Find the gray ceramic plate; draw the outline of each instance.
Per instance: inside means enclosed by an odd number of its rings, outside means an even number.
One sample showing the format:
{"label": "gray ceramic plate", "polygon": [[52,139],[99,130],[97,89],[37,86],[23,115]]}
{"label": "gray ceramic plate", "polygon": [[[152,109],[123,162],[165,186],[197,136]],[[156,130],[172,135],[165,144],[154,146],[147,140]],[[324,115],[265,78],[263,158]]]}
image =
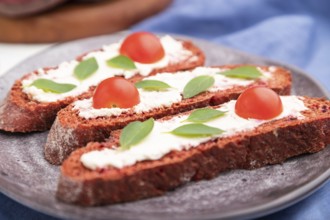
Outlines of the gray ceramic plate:
{"label": "gray ceramic plate", "polygon": [[[22,135],[2,133],[0,135],[0,190],[9,197],[31,208],[54,216],[73,219],[81,219],[85,218],[102,219],[201,219],[255,217],[267,214],[283,208],[305,197],[325,182],[330,177],[330,147],[326,148],[323,152],[294,158],[280,165],[269,166],[252,171],[238,170],[223,173],[213,180],[190,183],[161,197],[124,204],[90,208],[83,208],[58,202],[54,197],[60,168],[48,164],[43,157],[43,145],[46,139],[47,132]],[[15,67],[4,76],[0,78],[0,101],[4,98],[14,80],[26,73],[39,67],[55,65],[62,61],[73,59],[76,55],[115,41],[122,37],[126,33],[120,33],[115,35],[103,36],[60,44],[30,58]],[[313,80],[296,68],[249,55],[227,48],[196,39],[194,41],[207,55],[207,65],[216,65],[234,63],[249,63],[269,65],[281,65],[291,70],[293,75],[293,94],[316,96],[327,96],[326,92]]]}

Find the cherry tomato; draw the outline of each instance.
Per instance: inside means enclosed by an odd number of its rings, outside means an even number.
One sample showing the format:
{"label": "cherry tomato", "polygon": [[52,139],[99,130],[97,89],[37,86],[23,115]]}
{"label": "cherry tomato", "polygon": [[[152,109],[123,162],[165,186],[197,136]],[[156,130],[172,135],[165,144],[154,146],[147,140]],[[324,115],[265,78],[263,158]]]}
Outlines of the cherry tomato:
{"label": "cherry tomato", "polygon": [[140,101],[139,93],[134,84],[125,79],[121,77],[112,77],[102,81],[97,87],[94,93],[93,98],[93,107],[97,109],[102,108],[110,108],[114,107],[125,108],[129,108],[137,105]]}
{"label": "cherry tomato", "polygon": [[120,53],[127,56],[133,60],[134,61],[147,64],[156,62],[163,58],[165,54],[164,49],[158,37],[151,33],[145,32],[137,32],[128,36],[123,42],[120,49]]}
{"label": "cherry tomato", "polygon": [[283,110],[282,102],[278,94],[272,90],[268,88],[261,86],[257,86],[246,89],[239,97],[235,105],[235,111],[238,116],[245,118],[251,118],[265,120],[273,118],[279,115]]}

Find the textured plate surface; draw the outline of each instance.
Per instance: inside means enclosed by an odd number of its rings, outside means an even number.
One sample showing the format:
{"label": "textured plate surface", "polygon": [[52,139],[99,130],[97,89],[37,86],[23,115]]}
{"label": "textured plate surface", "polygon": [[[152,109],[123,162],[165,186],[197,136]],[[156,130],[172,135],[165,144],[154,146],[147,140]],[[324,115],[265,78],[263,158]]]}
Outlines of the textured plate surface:
{"label": "textured plate surface", "polygon": [[[73,219],[91,218],[96,219],[200,219],[255,217],[270,213],[285,207],[303,198],[324,183],[330,177],[330,150],[329,146],[322,152],[311,155],[306,155],[291,159],[283,164],[270,166],[251,171],[243,170],[237,170],[223,173],[213,180],[190,183],[164,196],[130,203],[101,207],[83,208],[58,202],[54,197],[60,168],[48,164],[43,157],[43,146],[48,132],[27,134],[23,135],[0,132],[0,191],[15,200],[29,207],[51,215]],[[123,37],[124,33],[113,35],[103,36],[66,43],[55,46],[26,60],[11,70],[4,76],[0,78],[0,101],[4,98],[14,81],[26,73],[43,66],[53,66],[63,61],[72,59],[81,53],[98,48],[102,45],[114,42]],[[312,79],[296,68],[249,55],[217,45],[200,40],[192,40],[205,52],[207,59],[206,65],[216,65],[236,63],[245,63],[271,65],[281,65],[291,70],[293,75],[293,94],[322,97],[328,96],[325,91]]]}

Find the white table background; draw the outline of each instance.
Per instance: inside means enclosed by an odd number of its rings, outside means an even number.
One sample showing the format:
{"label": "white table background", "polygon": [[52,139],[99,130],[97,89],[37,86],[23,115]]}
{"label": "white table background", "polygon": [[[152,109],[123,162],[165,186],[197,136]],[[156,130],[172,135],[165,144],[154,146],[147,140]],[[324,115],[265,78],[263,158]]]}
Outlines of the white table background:
{"label": "white table background", "polygon": [[9,70],[13,67],[27,58],[50,47],[53,44],[16,44],[0,43],[0,76],[7,72]]}

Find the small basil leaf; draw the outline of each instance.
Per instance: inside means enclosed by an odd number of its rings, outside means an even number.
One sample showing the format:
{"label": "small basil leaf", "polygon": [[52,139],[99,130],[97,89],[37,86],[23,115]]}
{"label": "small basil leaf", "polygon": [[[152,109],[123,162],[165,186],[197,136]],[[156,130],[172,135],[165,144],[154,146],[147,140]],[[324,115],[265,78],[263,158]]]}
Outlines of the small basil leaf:
{"label": "small basil leaf", "polygon": [[152,130],[154,125],[154,120],[155,119],[151,118],[143,122],[137,121],[129,123],[122,131],[119,141],[120,143],[120,149],[124,150],[128,150],[129,149],[134,145],[138,143],[144,139]]}
{"label": "small basil leaf", "polygon": [[205,91],[213,85],[215,81],[213,77],[211,76],[201,75],[203,76],[198,76],[189,81],[184,88],[183,93],[183,97],[186,98],[190,98],[201,93]]}
{"label": "small basil leaf", "polygon": [[214,109],[208,108],[204,108],[202,109],[198,109],[193,111],[185,121],[200,123],[206,122],[219,117],[223,116],[225,113],[225,112]]}
{"label": "small basil leaf", "polygon": [[227,77],[235,78],[248,79],[256,79],[262,76],[262,74],[256,67],[252,66],[243,66],[235,68],[234,69],[218,73]]}
{"label": "small basil leaf", "polygon": [[171,86],[164,82],[157,80],[143,80],[134,84],[136,88],[141,88],[145,90],[165,90],[169,88],[171,88]]}
{"label": "small basil leaf", "polygon": [[65,93],[70,91],[77,87],[73,84],[65,84],[57,83],[51,80],[47,79],[38,79],[34,81],[30,86],[34,86],[38,88],[43,90],[44,92],[59,93]]}
{"label": "small basil leaf", "polygon": [[123,69],[127,70],[136,69],[136,67],[133,61],[128,57],[123,55],[120,55],[106,61],[108,66],[115,68]]}
{"label": "small basil leaf", "polygon": [[99,67],[97,62],[95,58],[91,58],[84,60],[79,63],[75,68],[74,71],[74,75],[77,79],[82,80],[84,80],[89,77],[96,72]]}
{"label": "small basil leaf", "polygon": [[171,133],[178,136],[188,137],[192,138],[197,137],[206,137],[223,133],[224,131],[218,128],[213,127],[198,123],[192,123],[194,124],[189,124],[183,125],[177,128],[170,132]]}

